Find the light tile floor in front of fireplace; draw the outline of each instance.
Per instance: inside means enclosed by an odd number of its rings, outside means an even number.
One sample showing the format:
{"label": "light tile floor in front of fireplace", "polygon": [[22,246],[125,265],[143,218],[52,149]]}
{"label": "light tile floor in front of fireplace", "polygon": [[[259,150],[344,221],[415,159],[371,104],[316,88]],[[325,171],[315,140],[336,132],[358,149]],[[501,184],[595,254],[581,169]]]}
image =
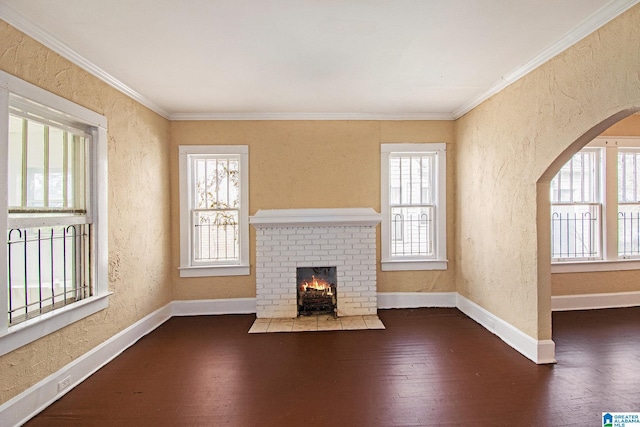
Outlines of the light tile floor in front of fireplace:
{"label": "light tile floor in front of fireplace", "polygon": [[311,316],[302,316],[294,319],[286,318],[257,318],[248,332],[253,333],[286,332],[320,331],[345,330],[385,329],[385,327],[377,315],[355,316],[350,316],[334,318],[332,315],[313,315]]}

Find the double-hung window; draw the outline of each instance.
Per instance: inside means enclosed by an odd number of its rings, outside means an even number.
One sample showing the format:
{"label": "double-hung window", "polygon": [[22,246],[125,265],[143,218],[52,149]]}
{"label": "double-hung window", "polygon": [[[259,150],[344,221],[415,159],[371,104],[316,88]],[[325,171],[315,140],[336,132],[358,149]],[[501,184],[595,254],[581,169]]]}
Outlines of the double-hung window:
{"label": "double-hung window", "polygon": [[617,214],[618,222],[618,256],[622,258],[635,258],[640,257],[640,148],[634,147],[623,147],[618,149],[618,210]]}
{"label": "double-hung window", "polygon": [[182,277],[234,275],[249,275],[248,234],[248,146],[209,146],[179,146],[181,218],[181,243],[180,247],[181,257],[180,273]]}
{"label": "double-hung window", "polygon": [[446,269],[446,145],[442,143],[409,144],[382,144],[381,148],[382,240],[382,270],[437,270]]}
{"label": "double-hung window", "polygon": [[637,262],[640,258],[640,139],[627,137],[599,137],[573,156],[561,169],[551,182],[551,235],[553,272],[575,271],[596,271],[637,268]]}
{"label": "double-hung window", "polygon": [[1,217],[6,227],[6,242],[1,249],[6,260],[0,264],[7,286],[0,299],[0,303],[6,310],[6,320],[0,327],[0,341],[4,350],[9,351],[106,307],[107,286],[106,275],[107,255],[106,212],[106,118],[7,74],[0,73],[4,89],[0,89],[0,114],[3,118],[0,130],[2,173],[0,183],[5,192],[2,202]]}
{"label": "double-hung window", "polygon": [[601,187],[601,173],[602,165],[600,148],[584,149],[574,155],[570,161],[564,165],[551,182],[551,224],[552,258],[556,260],[585,260],[601,258],[602,210]]}

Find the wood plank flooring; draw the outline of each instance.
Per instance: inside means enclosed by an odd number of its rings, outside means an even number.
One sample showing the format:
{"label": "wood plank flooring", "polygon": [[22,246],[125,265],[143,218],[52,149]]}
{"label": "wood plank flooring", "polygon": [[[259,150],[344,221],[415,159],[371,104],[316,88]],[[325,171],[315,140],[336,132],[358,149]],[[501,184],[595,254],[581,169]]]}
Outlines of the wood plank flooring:
{"label": "wood plank flooring", "polygon": [[523,426],[600,425],[602,411],[640,411],[640,308],[553,313],[557,365],[537,366],[455,309],[379,310],[379,316],[387,329],[291,333],[247,334],[256,317],[252,315],[207,316],[172,318],[26,424],[30,427],[41,426],[419,426],[448,425],[477,426]]}

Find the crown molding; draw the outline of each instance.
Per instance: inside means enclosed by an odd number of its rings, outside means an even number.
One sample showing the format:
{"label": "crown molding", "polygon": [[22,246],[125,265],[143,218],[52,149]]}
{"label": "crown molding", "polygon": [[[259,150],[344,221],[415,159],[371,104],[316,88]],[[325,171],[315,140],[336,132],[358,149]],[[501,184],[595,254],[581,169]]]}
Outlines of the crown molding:
{"label": "crown molding", "polygon": [[160,107],[152,101],[88,60],[76,52],[68,46],[32,22],[3,3],[0,3],[0,18],[9,24],[45,46],[68,60],[141,104],[167,119],[169,118],[169,113]]}
{"label": "crown molding", "polygon": [[593,14],[576,27],[524,65],[505,75],[482,94],[474,98],[451,113],[414,113],[398,114],[376,113],[212,113],[171,113],[165,110],[146,97],[91,62],[26,18],[0,2],[0,18],[24,33],[121,92],[165,118],[172,120],[335,120],[388,120],[392,121],[415,120],[456,120],[525,75],[568,48],[640,2],[640,0],[615,0]]}
{"label": "crown molding", "polygon": [[454,120],[452,113],[404,113],[396,114],[374,113],[295,113],[291,112],[273,113],[261,113],[255,112],[253,113],[171,113],[168,119],[178,121],[196,121],[200,120],[207,121],[229,121],[252,120],[258,121],[263,120],[280,120],[284,121],[297,120],[312,120],[317,121],[321,120],[360,121],[406,121],[439,120]]}
{"label": "crown molding", "polygon": [[453,119],[456,120],[479,105],[486,100],[521,78],[547,61],[570,47],[640,2],[640,0],[615,0],[597,11],[586,19],[575,28],[569,32],[535,57],[525,64],[502,77],[499,81],[495,82],[487,91],[466,103],[452,113]]}

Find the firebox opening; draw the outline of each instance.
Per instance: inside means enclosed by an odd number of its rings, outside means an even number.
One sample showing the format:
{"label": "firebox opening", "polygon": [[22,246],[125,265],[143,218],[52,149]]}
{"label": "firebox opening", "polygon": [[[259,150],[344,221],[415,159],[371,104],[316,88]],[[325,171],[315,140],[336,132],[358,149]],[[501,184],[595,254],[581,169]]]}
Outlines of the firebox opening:
{"label": "firebox opening", "polygon": [[298,315],[331,314],[337,317],[337,278],[336,267],[303,267],[297,269],[296,273],[297,277],[296,285],[297,291],[297,297]]}

